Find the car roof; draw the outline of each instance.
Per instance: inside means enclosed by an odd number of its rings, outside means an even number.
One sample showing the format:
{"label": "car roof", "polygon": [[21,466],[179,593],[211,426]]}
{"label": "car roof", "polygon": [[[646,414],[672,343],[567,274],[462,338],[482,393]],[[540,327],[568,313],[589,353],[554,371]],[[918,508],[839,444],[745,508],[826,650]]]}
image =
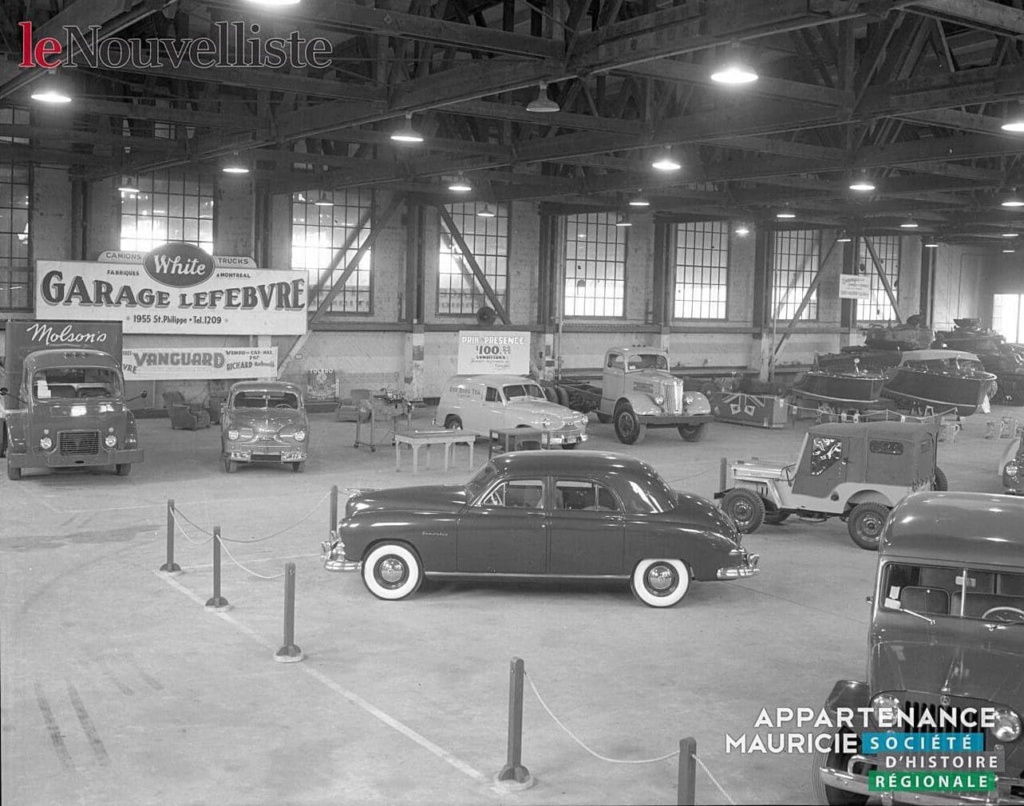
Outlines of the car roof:
{"label": "car roof", "polygon": [[609,348],[606,352],[617,352],[625,354],[650,354],[667,355],[666,351],[656,347],[639,345],[633,345],[626,347],[617,347]]}
{"label": "car roof", "polygon": [[816,425],[808,429],[808,433],[815,436],[864,437],[898,439],[914,439],[922,434],[936,431],[936,427],[933,423],[903,422],[893,420],[887,421],[852,423],[837,423]]}
{"label": "car roof", "polygon": [[25,365],[42,368],[59,366],[76,367],[105,366],[111,368],[121,368],[121,361],[106,352],[87,348],[62,347],[35,351],[26,356]]}
{"label": "car roof", "polygon": [[1000,565],[1024,569],[1024,531],[1020,528],[1024,519],[1024,498],[994,493],[948,492],[927,491],[909,495],[892,510],[881,541],[880,552],[954,563]]}
{"label": "car roof", "polygon": [[479,374],[475,375],[457,375],[450,377],[447,383],[485,383],[493,386],[505,384],[510,384],[537,383],[534,379],[524,376],[505,374]]}
{"label": "car roof", "polygon": [[920,350],[903,351],[902,356],[901,363],[911,360],[923,361],[924,360],[945,360],[954,358],[964,360],[980,361],[978,356],[972,353],[957,350],[941,349],[922,349]]}
{"label": "car roof", "polygon": [[640,473],[650,472],[650,465],[632,456],[610,452],[575,450],[571,451],[551,450],[534,450],[508,453],[496,456],[492,461],[498,469],[517,472],[560,473],[570,472],[586,475],[605,475],[612,471],[632,471]]}
{"label": "car roof", "polygon": [[268,380],[263,381],[241,381],[233,384],[230,391],[234,392],[238,391],[247,392],[261,391],[290,392],[301,395],[301,388],[297,385],[289,382]]}

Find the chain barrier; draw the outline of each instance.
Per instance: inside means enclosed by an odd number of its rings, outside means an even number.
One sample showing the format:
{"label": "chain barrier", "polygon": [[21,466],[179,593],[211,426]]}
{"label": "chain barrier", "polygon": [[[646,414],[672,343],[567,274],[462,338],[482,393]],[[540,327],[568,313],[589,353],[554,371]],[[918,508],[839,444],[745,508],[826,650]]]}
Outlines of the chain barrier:
{"label": "chain barrier", "polygon": [[247,573],[254,577],[265,580],[273,580],[278,579],[284,576],[284,571],[272,576],[262,575],[242,565],[231,553],[226,545],[223,537],[220,537],[221,545],[224,551],[232,562],[238,567]]}

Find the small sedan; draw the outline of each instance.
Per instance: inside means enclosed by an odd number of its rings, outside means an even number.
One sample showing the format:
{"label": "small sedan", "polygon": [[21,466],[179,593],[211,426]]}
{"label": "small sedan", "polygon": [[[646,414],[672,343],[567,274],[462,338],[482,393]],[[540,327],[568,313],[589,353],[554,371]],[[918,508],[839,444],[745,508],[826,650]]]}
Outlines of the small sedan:
{"label": "small sedan", "polygon": [[290,464],[294,472],[303,472],[308,455],[309,427],[301,389],[294,384],[276,381],[246,381],[234,383],[222,410],[221,427],[222,459],[226,473],[237,472],[239,464]]}
{"label": "small sedan", "polygon": [[670,607],[685,597],[691,582],[745,578],[757,573],[758,556],[749,554],[740,544],[741,537],[732,521],[709,500],[671,489],[652,467],[630,456],[599,452],[521,451],[500,455],[488,463],[466,485],[422,486],[358,492],[350,497],[332,542],[323,544],[325,561],[360,562],[363,581],[371,593],[384,600],[404,599],[416,591],[425,576],[529,576],[628,579],[638,600],[652,607]]}
{"label": "small sedan", "polygon": [[1007,448],[1000,462],[1002,481],[1006,494],[1024,496],[1024,438],[1016,437]]}

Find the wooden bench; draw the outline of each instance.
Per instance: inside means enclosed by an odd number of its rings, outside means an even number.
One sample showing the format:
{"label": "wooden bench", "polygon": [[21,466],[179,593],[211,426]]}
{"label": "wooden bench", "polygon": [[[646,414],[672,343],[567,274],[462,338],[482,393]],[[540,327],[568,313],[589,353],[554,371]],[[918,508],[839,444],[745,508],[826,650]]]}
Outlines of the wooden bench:
{"label": "wooden bench", "polygon": [[472,469],[474,462],[474,444],[476,437],[475,433],[458,430],[428,430],[394,434],[394,441],[396,453],[396,472],[401,472],[401,445],[408,445],[412,450],[413,473],[418,474],[418,454],[420,447],[428,447],[426,465],[429,469],[430,445],[443,445],[444,453],[444,471],[448,473],[452,448],[455,444],[466,444],[469,449],[469,453],[467,469]]}

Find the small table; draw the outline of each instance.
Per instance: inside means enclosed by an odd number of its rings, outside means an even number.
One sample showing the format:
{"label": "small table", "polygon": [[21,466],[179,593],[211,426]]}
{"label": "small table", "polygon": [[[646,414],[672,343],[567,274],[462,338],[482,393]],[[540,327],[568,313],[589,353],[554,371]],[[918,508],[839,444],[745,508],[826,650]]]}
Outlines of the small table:
{"label": "small table", "polygon": [[498,453],[528,449],[524,447],[524,443],[535,443],[542,449],[548,449],[552,448],[550,430],[534,428],[510,428],[508,429],[491,429],[489,433],[490,442],[488,453],[488,459],[496,452]]}
{"label": "small table", "polygon": [[468,470],[473,467],[474,444],[476,437],[475,433],[458,430],[430,430],[426,431],[411,431],[407,433],[394,433],[394,439],[396,454],[396,473],[401,471],[401,445],[406,444],[412,449],[413,473],[418,473],[418,450],[424,446],[428,447],[426,465],[429,469],[429,446],[434,445],[442,445],[444,449],[444,471],[448,473],[452,446],[458,444],[466,444],[469,448]]}

